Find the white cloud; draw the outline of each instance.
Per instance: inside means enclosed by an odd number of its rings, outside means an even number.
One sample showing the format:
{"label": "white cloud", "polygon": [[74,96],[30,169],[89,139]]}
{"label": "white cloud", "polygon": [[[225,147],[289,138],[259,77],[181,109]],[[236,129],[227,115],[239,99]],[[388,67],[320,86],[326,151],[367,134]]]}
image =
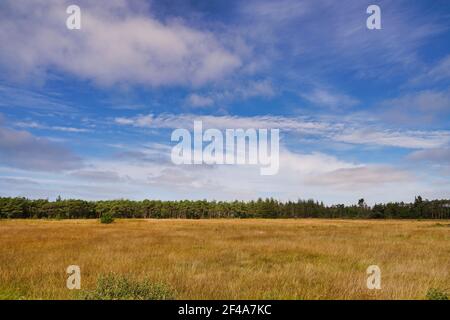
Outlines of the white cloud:
{"label": "white cloud", "polygon": [[192,94],[187,97],[187,102],[190,106],[195,107],[200,107],[200,108],[212,106],[214,104],[214,100],[211,97],[203,96],[196,94]]}
{"label": "white cloud", "polygon": [[343,168],[352,168],[358,165],[342,161],[332,156],[320,153],[306,154],[295,154],[282,147],[280,154],[280,174],[268,178],[260,175],[258,166],[242,165],[192,165],[176,166],[170,162],[162,162],[134,161],[130,159],[108,160],[92,160],[88,165],[91,171],[117,172],[116,176],[128,179],[129,183],[135,186],[157,186],[161,189],[170,190],[171,194],[186,195],[198,193],[208,197],[212,196],[220,199],[237,197],[238,198],[250,198],[263,194],[268,190],[278,190],[281,194],[293,196],[299,187],[305,188],[304,184],[306,177],[324,173]]}
{"label": "white cloud", "polygon": [[[441,187],[428,179],[419,179],[406,171],[384,165],[373,166],[368,164],[346,161],[325,153],[294,153],[281,146],[280,151],[280,170],[276,176],[260,176],[259,166],[241,165],[185,165],[175,166],[169,161],[160,161],[149,158],[115,157],[85,160],[85,169],[75,170],[68,174],[56,176],[43,175],[39,173],[23,173],[19,170],[12,171],[7,168],[0,168],[0,176],[8,176],[15,179],[14,184],[0,180],[0,186],[8,183],[9,189],[0,188],[2,195],[16,195],[20,188],[20,194],[34,197],[45,196],[55,197],[60,194],[66,197],[81,197],[87,199],[114,199],[126,197],[132,199],[154,198],[163,199],[205,199],[230,200],[237,199],[248,200],[260,197],[273,197],[283,200],[290,200],[314,198],[329,203],[354,203],[363,196],[369,204],[382,201],[409,201],[417,194],[442,195]],[[170,151],[170,146],[149,145],[142,148],[141,154],[152,154]]]}
{"label": "white cloud", "polygon": [[117,182],[121,181],[121,178],[117,172],[110,171],[94,170],[77,170],[79,171],[72,172],[71,175],[76,178],[80,178],[81,179],[98,183],[107,182]]}
{"label": "white cloud", "polygon": [[234,95],[240,96],[244,99],[255,97],[264,97],[269,98],[275,96],[275,90],[271,82],[267,80],[261,80],[259,81],[251,81],[246,85],[238,87],[235,91]]}
{"label": "white cloud", "polygon": [[349,168],[342,168],[329,172],[308,178],[307,182],[314,185],[319,185],[329,187],[334,187],[350,189],[350,190],[363,187],[366,188],[378,188],[382,185],[386,184],[413,181],[412,175],[405,171],[398,170],[387,166],[359,166],[361,167]]}
{"label": "white cloud", "polygon": [[417,92],[409,93],[396,98],[383,101],[380,106],[384,111],[383,119],[391,122],[410,123],[427,123],[441,120],[442,118],[450,113],[450,90],[443,91],[431,90],[425,90]]}
{"label": "white cloud", "polygon": [[434,163],[446,165],[450,165],[450,148],[446,147],[447,148],[440,148],[423,150],[419,150],[414,152],[409,155],[408,154],[408,159],[417,161],[421,161]]}
{"label": "white cloud", "polygon": [[395,123],[421,125],[429,125],[430,123],[442,121],[443,118],[450,114],[450,90],[443,91],[431,90],[424,90],[422,91],[408,93],[393,99],[386,100],[380,103],[380,106],[382,110],[382,118],[388,122]]}
{"label": "white cloud", "polygon": [[30,74],[55,67],[59,70],[105,85],[120,83],[142,84],[154,86],[165,85],[200,85],[220,79],[241,66],[243,62],[233,48],[227,48],[216,35],[209,31],[189,27],[179,19],[171,19],[160,21],[150,15],[143,15],[142,10],[149,8],[134,8],[128,1],[108,1],[100,5],[87,1],[77,1],[82,11],[82,29],[69,31],[65,26],[67,16],[64,2],[54,0],[46,1],[33,1],[25,5],[19,1],[9,0],[2,4],[2,11],[0,15],[0,42],[5,44],[0,52],[0,61],[5,67],[13,66],[16,73]]}
{"label": "white cloud", "polygon": [[135,120],[128,118],[121,117],[117,117],[116,119],[115,117],[115,122],[120,125],[134,125],[136,124]]}
{"label": "white cloud", "polygon": [[68,170],[83,167],[82,160],[61,144],[53,142],[47,139],[37,137],[25,131],[19,131],[3,127],[0,127],[0,163],[10,167],[28,170],[47,171],[53,172]]}
{"label": "white cloud", "polygon": [[[243,199],[254,199],[258,197],[272,196],[281,199],[314,198],[331,203],[342,202],[351,203],[363,196],[371,203],[380,199],[405,199],[405,195],[412,196],[411,192],[420,190],[415,183],[414,177],[406,172],[387,166],[379,167],[340,160],[334,156],[321,153],[304,154],[291,152],[285,148],[280,148],[280,172],[273,176],[261,176],[257,166],[241,165],[186,165],[176,166],[169,162],[132,161],[131,159],[100,159],[92,160],[88,163],[89,171],[78,178],[91,181],[90,187],[102,190],[101,195],[105,195],[104,190],[115,190],[106,196],[113,199],[123,195],[117,193],[126,190],[125,194],[132,194],[132,198],[144,198],[156,193],[158,198],[181,199],[218,199],[222,200]],[[381,194],[378,190],[391,190],[389,194]],[[98,175],[107,179],[91,179]],[[80,184],[79,180],[71,182],[75,185]],[[76,171],[72,177],[80,174]],[[409,190],[411,185],[415,190]]]}
{"label": "white cloud", "polygon": [[28,122],[21,121],[16,123],[15,124],[16,127],[38,129],[51,130],[64,132],[77,133],[89,132],[91,130],[84,128],[69,127],[63,126],[50,126],[39,123],[34,121]]}
{"label": "white cloud", "polygon": [[242,3],[241,11],[245,14],[250,16],[254,16],[261,19],[277,22],[289,21],[290,20],[301,16],[308,12],[309,7],[310,7],[308,3],[303,1],[287,0],[280,0],[275,2],[271,1],[262,1],[246,1]]}
{"label": "white cloud", "polygon": [[314,104],[327,107],[334,108],[344,108],[353,106],[359,103],[359,101],[347,95],[336,93],[331,92],[327,90],[317,88],[312,91],[305,94],[301,94],[301,96]]}
{"label": "white cloud", "polygon": [[401,97],[385,101],[383,104],[386,105],[403,108],[407,111],[411,111],[415,109],[424,112],[428,111],[432,112],[450,108],[450,96],[449,92],[444,92],[429,90],[423,91],[405,95]]}

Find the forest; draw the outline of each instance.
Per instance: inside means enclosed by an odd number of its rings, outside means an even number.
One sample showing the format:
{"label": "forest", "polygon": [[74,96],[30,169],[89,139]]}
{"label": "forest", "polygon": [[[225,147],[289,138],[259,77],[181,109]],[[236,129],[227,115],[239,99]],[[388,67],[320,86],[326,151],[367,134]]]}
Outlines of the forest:
{"label": "forest", "polygon": [[35,200],[24,198],[0,198],[0,219],[22,219],[26,218],[39,219],[60,219],[99,218],[103,215],[110,215],[115,218],[155,218],[159,219],[170,218],[195,219],[222,218],[347,218],[370,219],[446,219],[450,218],[450,200],[425,200],[418,195],[413,203],[395,202],[368,206],[362,198],[353,205],[340,204],[327,206],[321,202],[309,200],[288,201],[284,202],[273,199],[259,199],[255,201],[209,201],[205,200],[195,201],[190,200],[172,201],[148,200],[138,201],[124,200],[90,201],[57,198],[54,202],[44,199]]}

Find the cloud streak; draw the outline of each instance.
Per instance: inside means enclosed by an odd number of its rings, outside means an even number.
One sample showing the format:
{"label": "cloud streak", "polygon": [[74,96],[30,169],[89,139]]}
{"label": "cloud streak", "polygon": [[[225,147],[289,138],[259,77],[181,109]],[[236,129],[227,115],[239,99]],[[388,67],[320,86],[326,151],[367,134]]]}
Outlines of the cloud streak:
{"label": "cloud streak", "polygon": [[252,117],[232,116],[201,116],[190,114],[175,115],[171,114],[154,115],[150,114],[128,118],[120,116],[114,120],[116,124],[125,125],[141,128],[166,129],[185,128],[192,128],[194,121],[202,121],[205,128],[216,128],[221,130],[231,128],[278,128],[283,133],[293,133],[308,136],[317,136],[322,139],[352,144],[371,145],[416,149],[427,148],[434,148],[445,145],[450,142],[450,132],[445,130],[437,131],[421,131],[407,130],[403,131],[387,129],[381,127],[377,127],[372,124],[347,121],[348,122],[331,122],[298,117],[297,118],[278,116],[256,116]]}

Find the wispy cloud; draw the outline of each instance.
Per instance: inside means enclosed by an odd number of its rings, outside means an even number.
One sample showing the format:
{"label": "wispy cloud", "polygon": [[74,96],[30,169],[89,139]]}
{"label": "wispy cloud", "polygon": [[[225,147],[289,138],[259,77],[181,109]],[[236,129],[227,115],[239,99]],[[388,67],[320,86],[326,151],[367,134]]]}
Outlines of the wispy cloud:
{"label": "wispy cloud", "polygon": [[423,84],[428,85],[431,83],[435,83],[441,81],[450,79],[450,55],[448,55],[443,58],[437,62],[437,64],[429,68],[419,75],[415,77],[408,82],[411,84]]}
{"label": "wispy cloud", "polygon": [[33,110],[37,110],[55,113],[63,113],[74,112],[76,109],[65,102],[54,96],[35,91],[12,86],[0,85],[0,107],[7,108],[23,108]]}
{"label": "wispy cloud", "polygon": [[369,79],[377,82],[384,81],[388,82],[393,76],[417,74],[423,64],[422,57],[418,54],[418,50],[426,50],[426,46],[436,36],[445,34],[448,30],[447,18],[444,13],[446,5],[442,3],[431,11],[424,11],[422,5],[412,6],[403,1],[376,1],[382,11],[382,29],[374,31],[366,29],[367,7],[374,3],[370,1],[347,0],[341,1],[318,0],[313,2],[301,0],[287,0],[280,3],[281,10],[291,10],[287,12],[279,12],[271,7],[279,4],[272,1],[247,1],[241,4],[245,17],[244,21],[251,21],[251,28],[244,22],[242,27],[254,43],[270,57],[270,62],[277,67],[271,70],[285,74],[294,73],[293,77],[320,78],[325,79],[337,70],[351,74],[361,79]]}
{"label": "wispy cloud", "polygon": [[74,133],[80,133],[92,131],[90,129],[82,128],[71,127],[61,126],[50,126],[39,123],[34,121],[28,122],[19,121],[14,124],[16,127],[25,128],[37,129],[50,130],[65,132]]}
{"label": "wispy cloud", "polygon": [[366,128],[346,129],[332,137],[337,141],[356,144],[364,144],[370,146],[387,146],[413,149],[434,148],[448,144],[450,141],[450,131],[414,131],[410,130],[404,131],[397,131],[385,129],[381,130],[371,127],[373,128]]}
{"label": "wispy cloud", "polygon": [[358,100],[347,95],[328,91],[328,90],[316,88],[310,92],[299,94],[304,98],[314,104],[320,106],[328,107],[333,109],[338,108],[345,108],[355,106],[360,102]]}
{"label": "wispy cloud", "polygon": [[187,104],[193,107],[210,107],[214,105],[226,105],[236,101],[243,101],[254,98],[262,98],[269,99],[274,97],[277,93],[271,81],[265,79],[263,80],[253,80],[241,81],[237,83],[233,83],[230,85],[223,85],[222,90],[212,90],[203,94],[191,93],[186,99]]}
{"label": "wispy cloud", "polygon": [[247,1],[243,2],[241,8],[240,7],[241,12],[249,16],[257,17],[266,21],[272,21],[279,22],[288,21],[292,19],[297,18],[307,13],[311,6],[308,2],[304,1],[281,0],[276,2],[268,1]]}
{"label": "wispy cloud", "polygon": [[256,116],[252,117],[232,116],[201,116],[190,114],[179,115],[169,114],[156,115],[151,114],[128,118],[116,118],[115,123],[122,125],[128,125],[136,127],[160,129],[187,128],[192,128],[194,121],[202,121],[205,128],[216,128],[220,129],[235,128],[278,128],[283,133],[292,133],[317,136],[325,140],[372,146],[386,146],[416,149],[427,148],[434,148],[445,145],[450,142],[450,132],[445,130],[435,131],[393,130],[375,126],[371,123],[363,122],[330,122],[299,117],[297,118],[277,116]]}

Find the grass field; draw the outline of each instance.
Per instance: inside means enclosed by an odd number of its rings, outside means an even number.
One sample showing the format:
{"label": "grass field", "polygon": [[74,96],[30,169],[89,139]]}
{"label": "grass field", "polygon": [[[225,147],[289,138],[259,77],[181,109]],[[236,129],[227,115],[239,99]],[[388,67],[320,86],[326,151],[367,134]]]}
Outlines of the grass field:
{"label": "grass field", "polygon": [[[93,288],[98,277],[112,272],[142,279],[165,283],[176,291],[176,297],[180,299],[424,299],[429,288],[450,289],[450,221],[406,221],[392,220],[382,221],[301,219],[297,220],[116,220],[113,224],[103,225],[96,220],[63,220],[59,221],[31,220],[0,220],[0,299],[77,299],[77,291],[66,289],[66,268],[70,265],[80,265],[82,290]],[[366,267],[377,264],[382,270],[381,290],[368,290],[366,286]]]}

